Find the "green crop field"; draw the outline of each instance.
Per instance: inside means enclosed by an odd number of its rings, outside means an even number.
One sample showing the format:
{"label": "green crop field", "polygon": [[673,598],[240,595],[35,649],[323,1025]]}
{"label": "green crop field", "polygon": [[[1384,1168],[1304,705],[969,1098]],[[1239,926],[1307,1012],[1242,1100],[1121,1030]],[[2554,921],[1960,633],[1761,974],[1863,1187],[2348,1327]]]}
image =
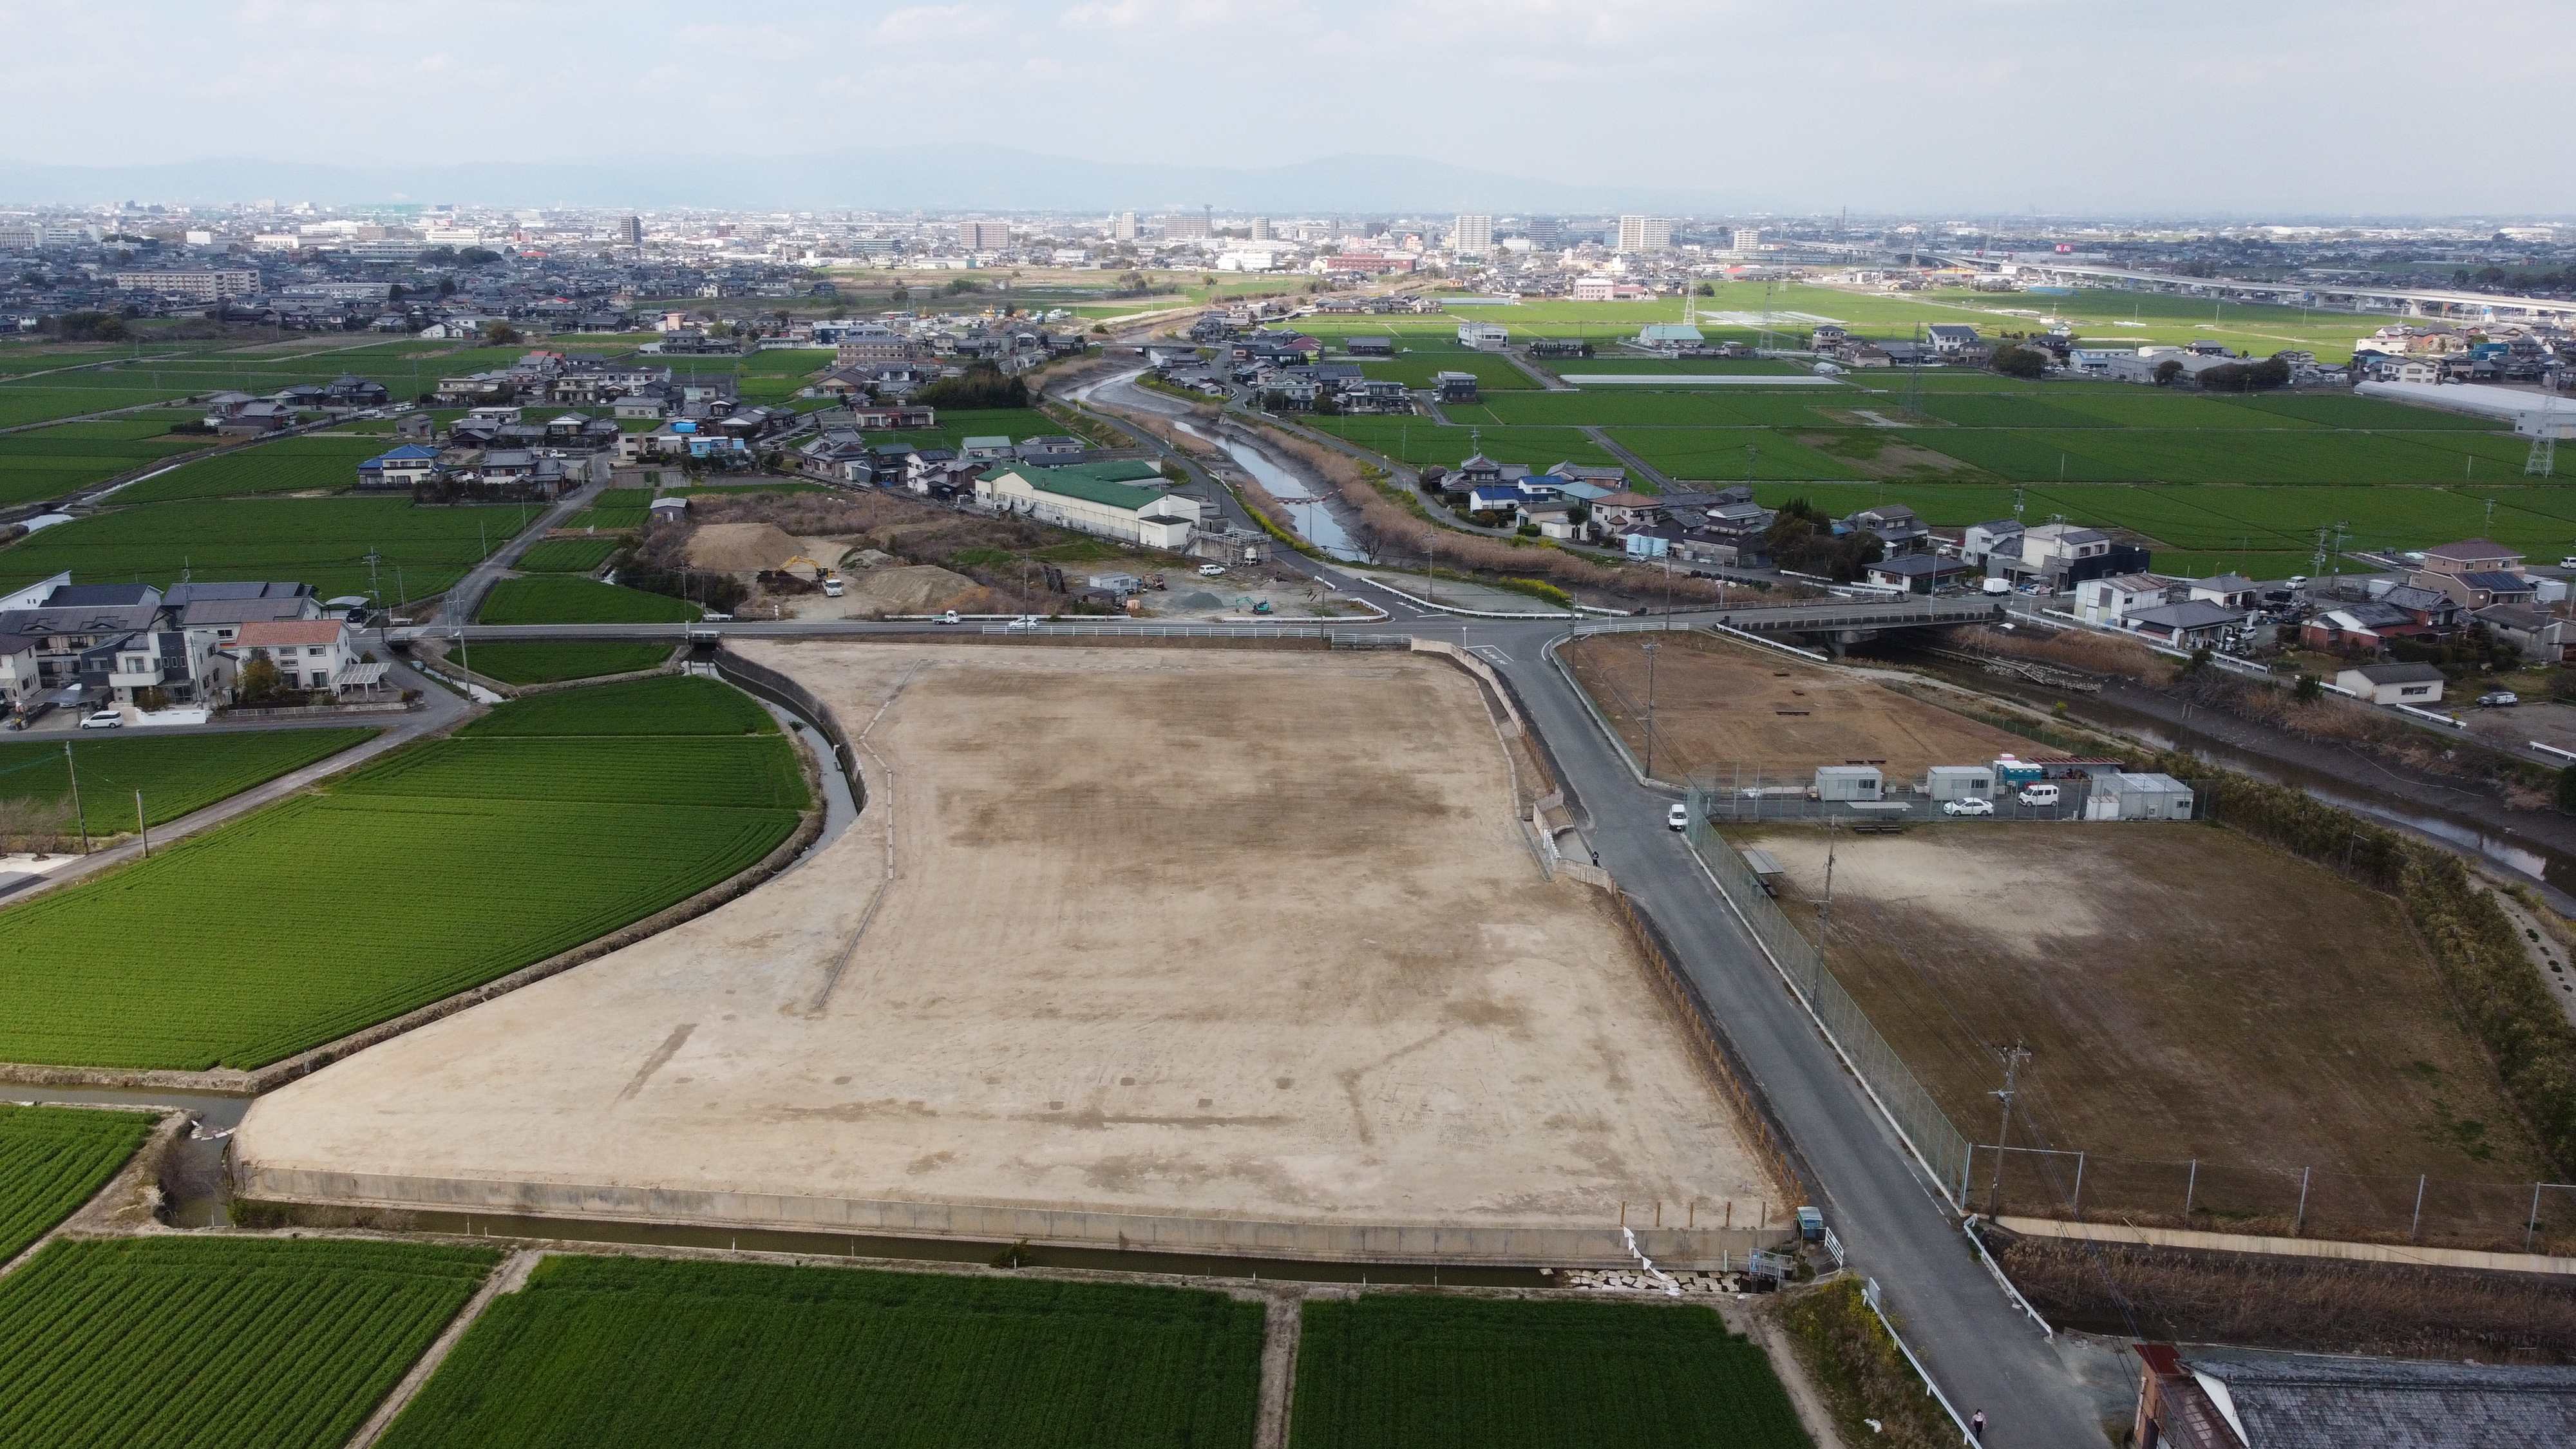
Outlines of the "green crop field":
{"label": "green crop field", "polygon": [[1518,1302],[1375,1294],[1347,1300],[1309,1300],[1304,1306],[1290,1429],[1291,1449],[1540,1449],[1593,1444],[1631,1449],[1806,1449],[1811,1443],[1761,1347],[1727,1329],[1717,1312],[1703,1307],[1571,1302]]}
{"label": "green crop field", "polygon": [[1577,427],[1530,427],[1442,428],[1427,418],[1380,416],[1299,418],[1300,424],[1335,435],[1417,467],[1434,463],[1451,468],[1478,449],[1499,462],[1527,464],[1542,469],[1562,461],[1584,466],[1618,466],[1619,461]]}
{"label": "green crop field", "polygon": [[388,443],[381,439],[318,437],[287,438],[198,460],[118,491],[114,496],[119,505],[192,499],[324,490],[343,493],[356,487],[358,464],[387,451]]}
{"label": "green crop field", "polygon": [[113,1177],[149,1136],[155,1117],[145,1113],[0,1103],[0,1264],[6,1264],[84,1203]]}
{"label": "green crop field", "polygon": [[95,1449],[108,1445],[185,1445],[192,1449],[335,1449],[349,1438],[471,1296],[500,1255],[488,1250],[391,1242],[156,1237],[54,1243],[0,1284],[0,1441],[15,1449]]}
{"label": "green crop field", "polygon": [[499,625],[577,623],[688,622],[700,617],[700,607],[681,599],[581,578],[552,575],[500,580],[485,599],[477,622]]}
{"label": "green crop field", "polygon": [[1491,354],[1462,349],[1428,353],[1409,347],[1393,360],[1361,359],[1358,364],[1363,375],[1371,379],[1400,381],[1410,388],[1427,389],[1434,386],[1434,375],[1442,371],[1475,373],[1480,392],[1537,391],[1542,386],[1507,359]]}
{"label": "green crop field", "polygon": [[169,433],[170,423],[193,420],[195,414],[155,412],[111,420],[65,424],[0,436],[0,506],[61,498],[117,475],[212,445],[217,439],[207,435]]}
{"label": "green crop field", "polygon": [[474,672],[513,685],[557,682],[654,669],[668,661],[674,650],[666,644],[537,640],[478,644],[471,651]]}
{"label": "green crop field", "polygon": [[390,604],[444,590],[490,550],[517,533],[517,510],[413,507],[406,498],[285,499],[248,498],[186,501],[118,508],[42,530],[0,550],[0,590],[14,589],[69,568],[79,583],[151,582],[166,588],[186,575],[200,581],[292,581],[310,583],[324,597],[366,593],[371,585],[367,554],[377,552],[382,592]]}
{"label": "green crop field", "polygon": [[637,1258],[548,1257],[523,1290],[495,1299],[381,1440],[382,1449],[593,1449],[700,1449],[705,1446],[1039,1449],[1248,1449],[1254,1438],[1264,1314],[1261,1304],[1179,1289]]}
{"label": "green crop field", "polygon": [[779,729],[773,717],[748,695],[702,678],[671,676],[594,689],[552,692],[517,701],[472,723],[459,733],[467,737],[536,736],[595,736],[600,737],[774,734]]}
{"label": "green crop field", "polygon": [[623,543],[617,537],[591,537],[587,538],[550,538],[535,543],[522,553],[516,566],[521,572],[584,574],[597,570]]}
{"label": "green crop field", "polygon": [[[561,691],[501,706],[454,737],[409,745],[323,787],[182,842],[143,861],[0,912],[0,1060],[196,1070],[261,1066],[567,950],[679,901],[756,863],[793,831],[806,798],[789,745],[768,714],[728,685],[676,676]],[[322,929],[282,934],[264,912],[244,905],[309,894],[316,872],[368,871],[371,917]],[[665,747],[691,763],[654,788],[652,759]]]}
{"label": "green crop field", "polygon": [[75,825],[71,792],[75,770],[92,834],[104,836],[133,829],[136,791],[141,791],[147,820],[154,825],[170,821],[304,766],[358,746],[381,732],[372,726],[268,730],[184,736],[121,735],[103,739],[85,735],[75,741],[10,740],[0,744],[0,803],[18,807],[31,820],[57,821],[66,832]]}

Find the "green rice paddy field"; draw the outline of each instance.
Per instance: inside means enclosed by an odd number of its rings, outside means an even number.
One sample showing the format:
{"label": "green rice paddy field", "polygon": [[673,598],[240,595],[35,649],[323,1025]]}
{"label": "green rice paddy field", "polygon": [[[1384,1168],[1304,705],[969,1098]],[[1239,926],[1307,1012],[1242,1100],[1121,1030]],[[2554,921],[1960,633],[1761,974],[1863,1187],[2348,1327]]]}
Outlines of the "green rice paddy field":
{"label": "green rice paddy field", "polygon": [[498,625],[573,623],[693,622],[702,613],[697,605],[678,598],[572,576],[548,575],[500,580],[493,588],[480,610],[477,622]]}
{"label": "green rice paddy field", "polygon": [[475,673],[515,685],[557,682],[656,669],[672,657],[672,647],[666,644],[537,640],[481,644],[472,650],[472,665]]}
{"label": "green rice paddy field", "polygon": [[1802,496],[1837,514],[1875,503],[1905,503],[1941,527],[2020,515],[2124,530],[2157,550],[2157,568],[2189,572],[2240,566],[2262,578],[2311,571],[2318,529],[2342,529],[2347,548],[2405,551],[2482,533],[2538,557],[2576,553],[2576,483],[2526,475],[2527,441],[2485,419],[2345,394],[2220,396],[2096,382],[2014,383],[1987,373],[1942,373],[1943,387],[1909,395],[1902,375],[1799,388],[1619,388],[1497,393],[1430,417],[1313,418],[1310,425],[1411,465],[1454,465],[1476,450],[1506,463],[1644,463],[1630,477],[1655,490],[1654,473],[1688,488],[1750,483],[1767,505]]}
{"label": "green rice paddy field", "polygon": [[311,583],[325,597],[366,593],[372,584],[367,554],[379,555],[375,576],[389,605],[444,590],[490,550],[519,532],[517,509],[415,508],[408,499],[375,497],[298,499],[250,497],[182,500],[118,507],[36,532],[0,550],[0,590],[15,589],[68,568],[78,583],[146,582],[168,587],[184,575],[202,581],[293,581]]}
{"label": "green rice paddy field", "polygon": [[0,1283],[0,1441],[16,1449],[94,1449],[103,1445],[187,1445],[194,1449],[333,1449],[346,1442],[468,1300],[501,1255],[479,1248],[352,1240],[210,1237],[147,1237],[56,1242]]}
{"label": "green rice paddy field", "polygon": [[1548,1449],[1568,1445],[1617,1445],[1627,1449],[1806,1449],[1811,1444],[1762,1348],[1727,1329],[1716,1312],[1703,1307],[1571,1302],[1518,1302],[1372,1293],[1355,1299],[1309,1299],[1304,1306],[1289,1434],[1290,1449]]}
{"label": "green rice paddy field", "polygon": [[550,538],[535,543],[521,554],[516,566],[523,573],[589,574],[599,568],[622,544],[622,540],[613,536],[576,538]]}
{"label": "green rice paddy field", "polygon": [[172,424],[195,421],[197,412],[157,410],[106,420],[66,424],[0,436],[0,507],[61,497],[129,471],[215,444],[214,436],[169,433]]}
{"label": "green rice paddy field", "polygon": [[136,793],[141,792],[147,820],[154,825],[170,821],[304,766],[358,746],[381,732],[371,727],[266,730],[186,736],[116,735],[65,742],[16,739],[0,743],[0,803],[17,805],[67,831],[75,826],[71,787],[76,770],[92,835],[105,837],[133,828]]}
{"label": "green rice paddy field", "polygon": [[892,1449],[1083,1449],[1243,1449],[1254,1441],[1264,1308],[1215,1293],[1154,1287],[621,1257],[551,1256],[538,1265],[525,1289],[495,1299],[380,1441],[385,1449],[590,1449],[689,1449],[718,1444],[800,1449],[862,1444]]}
{"label": "green rice paddy field", "polygon": [[316,491],[347,492],[357,485],[357,465],[388,450],[386,439],[300,435],[200,459],[117,491],[112,497],[120,505],[177,500]]}
{"label": "green rice paddy field", "polygon": [[[594,939],[748,868],[788,836],[809,800],[791,749],[769,715],[745,695],[711,680],[674,676],[556,692],[501,706],[454,736],[406,746],[338,779],[101,876],[0,911],[0,1061],[199,1070],[264,1065]],[[370,916],[327,929],[280,933],[264,913],[240,905],[307,895],[316,869],[369,872]],[[687,786],[678,790],[667,762],[684,755]],[[79,953],[54,949],[64,939],[87,943]]]}
{"label": "green rice paddy field", "polygon": [[57,1106],[27,1106],[0,1102],[0,1264],[7,1263],[78,1208],[111,1179],[148,1137],[155,1120],[153,1114]]}

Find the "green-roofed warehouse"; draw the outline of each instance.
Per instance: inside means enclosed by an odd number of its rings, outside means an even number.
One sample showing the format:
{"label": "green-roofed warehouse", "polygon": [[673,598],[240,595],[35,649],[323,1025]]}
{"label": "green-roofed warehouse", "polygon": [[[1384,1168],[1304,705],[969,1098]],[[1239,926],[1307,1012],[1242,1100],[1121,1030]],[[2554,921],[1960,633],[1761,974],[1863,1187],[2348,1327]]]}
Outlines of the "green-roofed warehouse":
{"label": "green-roofed warehouse", "polygon": [[1160,475],[1151,465],[1133,460],[1050,468],[1016,465],[982,476],[976,482],[977,502],[996,511],[1021,514],[1042,522],[1149,547],[1176,551],[1185,548],[1204,508],[1200,500],[1139,485]]}

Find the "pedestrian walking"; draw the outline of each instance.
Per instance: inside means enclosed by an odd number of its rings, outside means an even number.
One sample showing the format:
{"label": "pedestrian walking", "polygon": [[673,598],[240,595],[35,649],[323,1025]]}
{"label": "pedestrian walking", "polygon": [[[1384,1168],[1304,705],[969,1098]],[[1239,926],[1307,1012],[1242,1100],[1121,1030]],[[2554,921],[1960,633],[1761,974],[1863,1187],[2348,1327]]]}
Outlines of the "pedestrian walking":
{"label": "pedestrian walking", "polygon": [[1986,1418],[1980,1410],[1972,1413],[1970,1424],[1971,1436],[1977,1443],[1982,1444],[1984,1434],[1986,1426]]}

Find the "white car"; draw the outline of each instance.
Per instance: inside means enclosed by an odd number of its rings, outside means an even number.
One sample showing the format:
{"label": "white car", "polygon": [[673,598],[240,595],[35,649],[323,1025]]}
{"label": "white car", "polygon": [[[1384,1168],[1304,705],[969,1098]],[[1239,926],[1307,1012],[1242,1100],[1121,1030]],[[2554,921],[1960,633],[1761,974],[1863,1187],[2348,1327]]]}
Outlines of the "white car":
{"label": "white car", "polygon": [[956,625],[960,623],[960,616],[956,610],[948,610],[934,620],[935,625]]}
{"label": "white car", "polygon": [[1687,806],[1679,802],[1669,806],[1666,819],[1669,829],[1678,832],[1687,830],[1689,823]]}
{"label": "white car", "polygon": [[733,617],[729,612],[703,611],[701,617],[701,622],[712,623],[733,622]]}
{"label": "white car", "polygon": [[836,577],[824,580],[822,588],[825,598],[840,598],[844,596],[845,586],[842,580]]}
{"label": "white car", "polygon": [[1942,806],[1943,812],[1954,817],[1977,816],[1991,816],[1995,810],[1994,802],[1990,799],[1979,797],[1968,797],[1945,801]]}
{"label": "white car", "polygon": [[1197,572],[1199,576],[1212,578],[1224,576],[1228,570],[1222,565],[1210,563],[1199,566]]}
{"label": "white car", "polygon": [[86,730],[91,729],[109,729],[122,727],[124,722],[120,713],[113,709],[102,709],[88,716],[81,721],[79,728]]}

